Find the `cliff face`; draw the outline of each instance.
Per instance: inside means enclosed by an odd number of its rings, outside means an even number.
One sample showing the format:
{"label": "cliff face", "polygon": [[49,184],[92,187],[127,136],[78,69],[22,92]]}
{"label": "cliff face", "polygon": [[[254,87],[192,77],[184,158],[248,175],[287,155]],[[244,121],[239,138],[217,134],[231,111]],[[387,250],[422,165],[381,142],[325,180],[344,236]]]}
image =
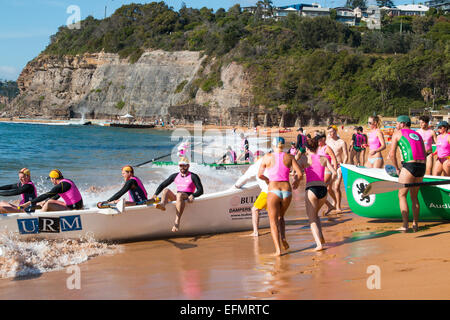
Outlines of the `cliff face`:
{"label": "cliff face", "polygon": [[184,121],[205,120],[209,123],[236,124],[247,109],[250,93],[250,84],[241,66],[233,63],[222,68],[221,73],[222,86],[207,93],[198,88],[194,98],[190,90],[204,59],[199,52],[182,51],[176,52],[156,51],[146,51],[136,63],[131,64],[126,60],[121,60],[117,54],[102,53],[88,54],[73,57],[67,56],[60,58],[40,55],[25,67],[18,80],[20,93],[6,110],[7,116],[37,116],[55,118],[79,117],[83,114],[88,118],[99,118],[108,119],[128,113],[147,119],[162,117],[166,120],[170,117]]}

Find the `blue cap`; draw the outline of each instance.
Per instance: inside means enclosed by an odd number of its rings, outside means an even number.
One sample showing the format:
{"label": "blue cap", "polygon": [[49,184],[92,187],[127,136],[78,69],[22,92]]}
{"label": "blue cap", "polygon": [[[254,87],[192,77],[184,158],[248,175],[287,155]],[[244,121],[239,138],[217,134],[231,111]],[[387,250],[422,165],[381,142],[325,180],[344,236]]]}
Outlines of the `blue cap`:
{"label": "blue cap", "polygon": [[285,139],[282,137],[274,137],[272,140],[272,146],[278,146],[280,144],[284,145],[285,143]]}
{"label": "blue cap", "polygon": [[448,128],[449,126],[448,122],[446,121],[440,121],[437,125],[436,127],[438,128],[443,126]]}

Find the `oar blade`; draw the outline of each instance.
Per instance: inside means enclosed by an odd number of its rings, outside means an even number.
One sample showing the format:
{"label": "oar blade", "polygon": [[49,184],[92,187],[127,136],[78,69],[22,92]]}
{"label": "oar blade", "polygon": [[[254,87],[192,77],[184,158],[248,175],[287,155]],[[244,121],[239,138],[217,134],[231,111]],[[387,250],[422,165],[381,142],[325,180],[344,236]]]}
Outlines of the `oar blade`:
{"label": "oar blade", "polygon": [[366,186],[365,191],[364,189],[363,195],[366,196],[373,194],[377,194],[390,192],[395,191],[400,189],[405,186],[404,185],[396,182],[388,181],[375,181],[377,182],[373,182]]}

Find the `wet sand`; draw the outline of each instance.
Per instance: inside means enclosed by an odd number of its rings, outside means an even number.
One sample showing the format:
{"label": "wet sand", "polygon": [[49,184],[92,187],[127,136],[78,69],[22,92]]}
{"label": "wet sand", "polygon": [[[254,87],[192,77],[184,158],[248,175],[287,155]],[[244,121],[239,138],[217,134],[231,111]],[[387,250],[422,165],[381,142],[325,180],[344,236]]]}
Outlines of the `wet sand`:
{"label": "wet sand", "polygon": [[[94,257],[79,265],[81,280],[81,289],[68,289],[67,282],[72,275],[63,270],[50,272],[24,278],[0,279],[0,299],[219,299],[302,299],[450,299],[450,277],[447,272],[450,261],[450,224],[438,222],[420,223],[420,231],[416,233],[400,233],[394,230],[402,224],[358,217],[347,210],[341,215],[322,218],[324,234],[328,245],[325,251],[313,253],[314,242],[304,214],[303,185],[301,185],[287,215],[287,238],[291,248],[278,258],[268,256],[274,251],[269,229],[262,229],[260,238],[246,237],[251,231],[244,232],[128,243],[119,245],[120,251],[113,254]],[[367,272],[372,265],[380,271],[380,289],[368,289],[368,281],[373,274]],[[338,132],[348,143],[352,131]],[[288,139],[294,139],[296,132],[285,134]],[[343,207],[348,208],[344,192]]]}
{"label": "wet sand", "polygon": [[[321,252],[311,252],[314,242],[301,206],[289,212],[287,219],[287,237],[291,248],[280,257],[269,257],[274,249],[269,229],[262,229],[260,238],[246,237],[249,232],[210,235],[120,244],[120,251],[114,254],[95,257],[80,265],[81,289],[68,289],[67,282],[72,275],[65,270],[50,272],[25,278],[0,280],[0,299],[207,299],[302,299],[450,299],[450,277],[447,272],[450,261],[450,225],[438,222],[420,223],[421,229],[418,233],[400,233],[395,230],[401,223],[360,218],[347,210],[343,215],[322,218],[324,233],[329,248]],[[367,273],[368,266],[379,266],[380,274],[380,289],[368,289],[367,282],[372,273]]]}

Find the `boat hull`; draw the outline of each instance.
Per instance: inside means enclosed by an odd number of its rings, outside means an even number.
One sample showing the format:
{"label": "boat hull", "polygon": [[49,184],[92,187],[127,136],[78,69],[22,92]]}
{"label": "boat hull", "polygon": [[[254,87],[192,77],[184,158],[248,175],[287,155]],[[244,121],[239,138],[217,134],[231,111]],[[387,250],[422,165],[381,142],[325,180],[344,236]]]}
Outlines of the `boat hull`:
{"label": "boat hull", "polygon": [[[120,213],[115,209],[96,209],[42,213],[38,211],[31,214],[24,213],[4,215],[0,216],[0,231],[11,233],[22,239],[77,239],[81,237],[90,236],[97,240],[116,241],[126,241],[144,239],[165,238],[177,236],[184,236],[243,231],[252,229],[251,208],[260,191],[259,187],[255,183],[244,189],[233,188],[222,192],[201,196],[192,203],[187,203],[181,219],[180,230],[176,233],[171,232],[175,217],[175,207],[174,203],[167,204],[166,211],[157,210],[154,205],[127,207],[124,213]],[[266,211],[260,213],[260,227],[267,227],[269,223]]]}
{"label": "boat hull", "polygon": [[[376,181],[393,181],[398,182],[398,178],[391,177],[382,169],[372,169],[345,164],[347,165],[341,165],[346,195],[350,209],[357,215],[369,218],[375,218],[393,220],[402,220],[400,209],[398,195],[398,191],[377,194],[366,197],[362,197],[362,191],[367,184]],[[420,210],[419,221],[442,220],[450,220],[450,178],[446,177],[425,176],[423,181],[433,181],[447,179],[449,180],[449,185],[431,186],[425,186],[421,187],[418,195]],[[410,195],[408,194],[407,198],[410,212],[409,219],[412,220],[412,212]]]}

